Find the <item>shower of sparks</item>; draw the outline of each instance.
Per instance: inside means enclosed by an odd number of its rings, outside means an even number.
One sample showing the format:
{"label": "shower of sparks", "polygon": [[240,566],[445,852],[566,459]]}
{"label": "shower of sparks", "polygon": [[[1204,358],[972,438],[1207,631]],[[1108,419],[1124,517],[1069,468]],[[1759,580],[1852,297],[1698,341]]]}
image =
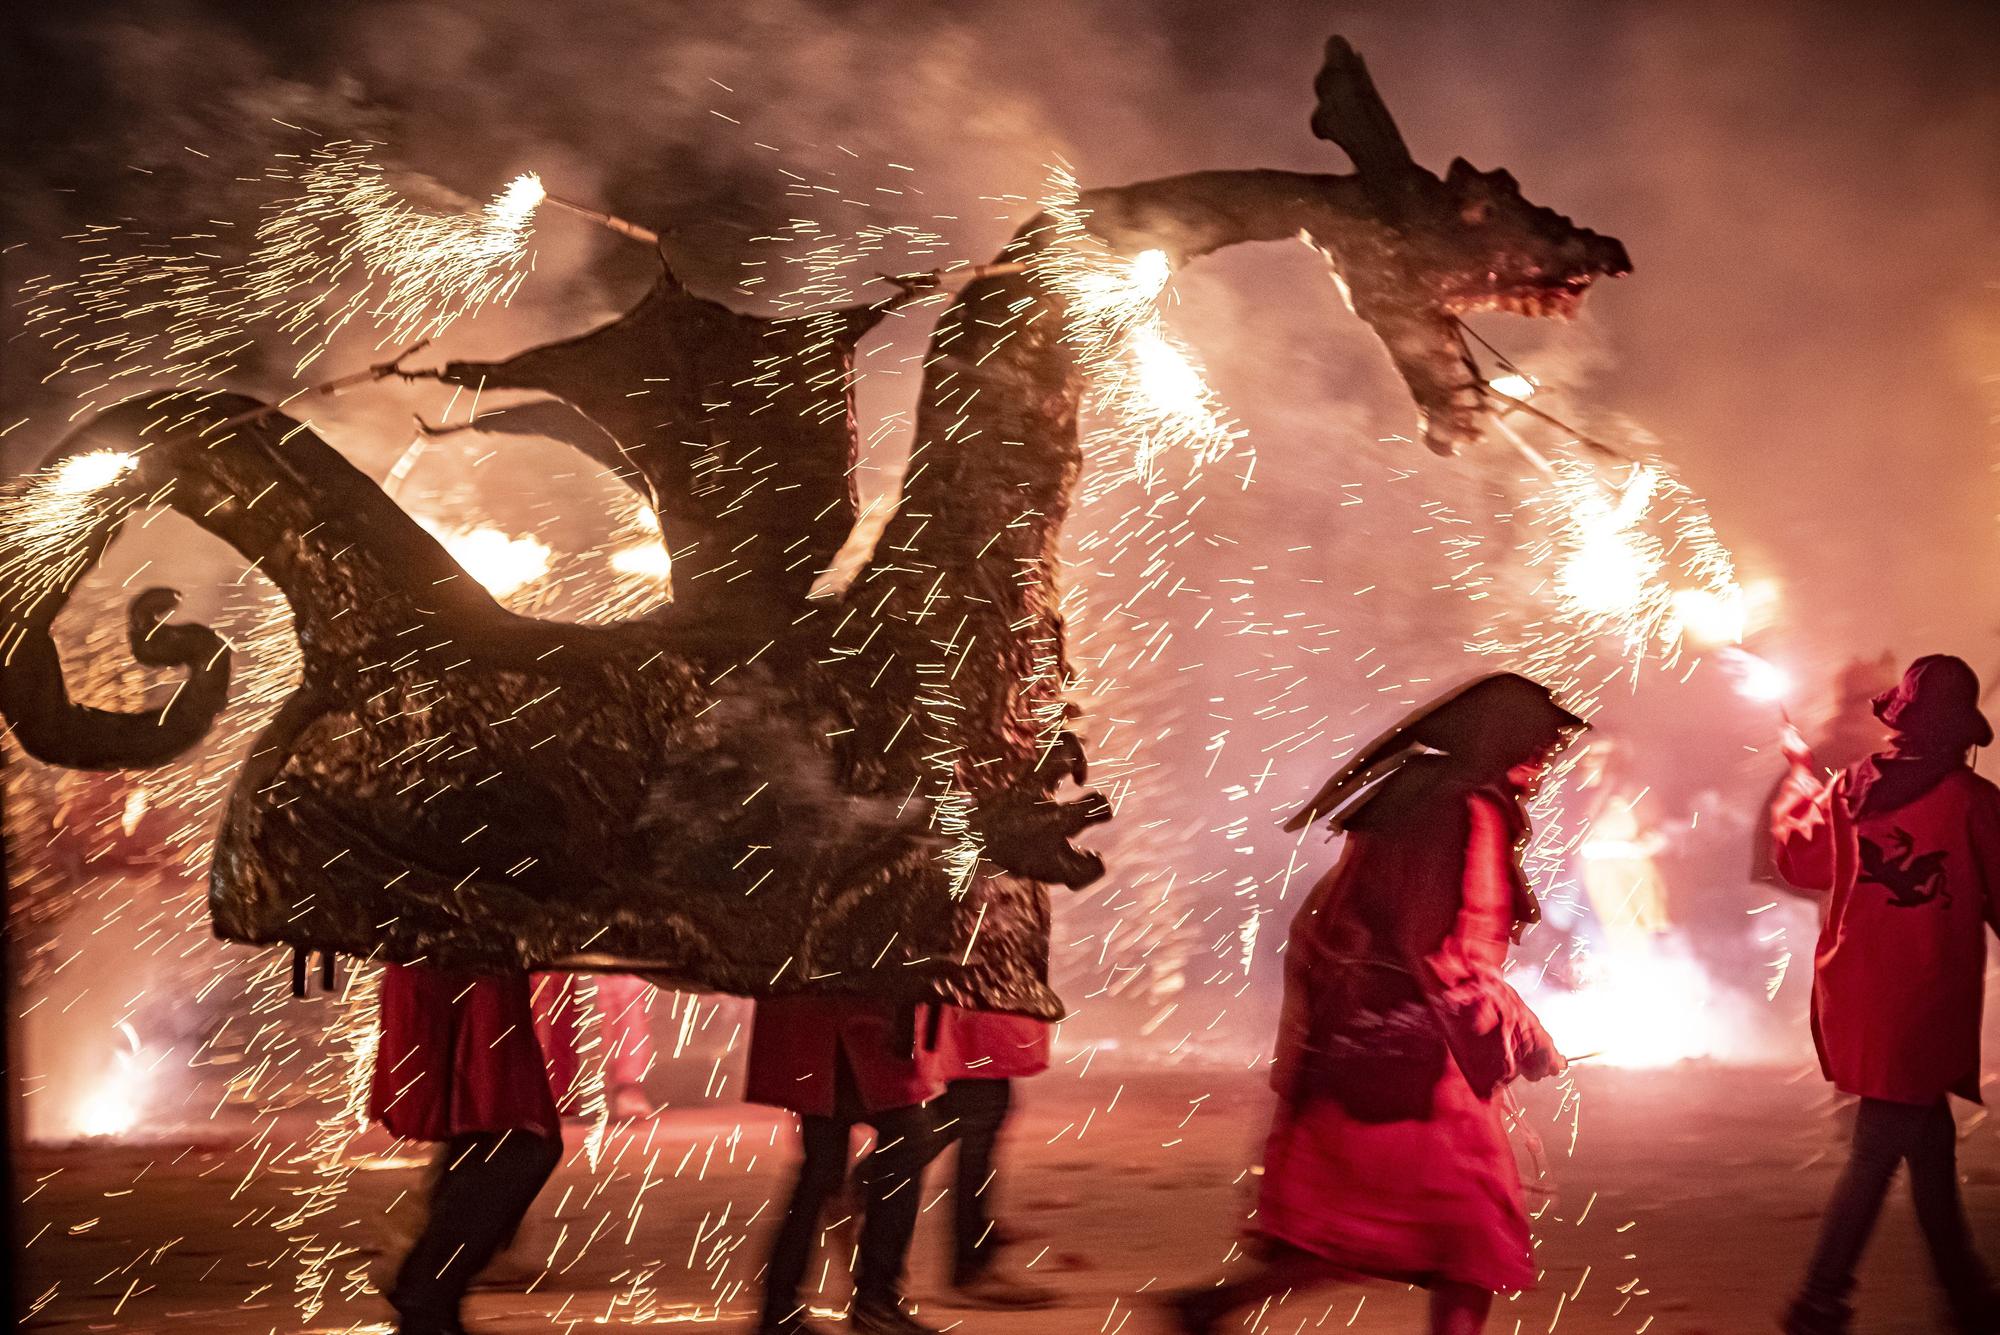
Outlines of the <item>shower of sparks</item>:
{"label": "shower of sparks", "polygon": [[[380,344],[415,342],[513,296],[532,267],[526,244],[541,185],[523,176],[482,209],[427,211],[400,200],[366,145],[344,141],[283,158],[264,175],[276,194],[251,238],[229,258],[236,232],[220,220],[211,231],[160,239],[130,225],[91,228],[75,237],[75,272],[29,281],[19,299],[23,329],[48,343],[81,417],[150,384],[213,385],[238,372],[249,349],[282,340],[303,370],[346,330],[368,330]],[[349,1298],[367,1283],[350,1242],[312,1222],[337,1207],[346,1185],[373,1040],[373,970],[355,974],[331,1034],[307,1038],[320,1019],[291,1019],[280,966],[239,980],[240,957],[213,952],[194,869],[207,866],[218,817],[253,737],[298,682],[300,655],[283,598],[249,571],[210,619],[238,651],[229,707],[194,756],[150,774],[144,791],[170,824],[138,837],[189,873],[188,881],[116,878],[68,887],[34,864],[16,879],[44,894],[102,893],[110,908],[93,936],[137,951],[139,971],[113,1014],[129,1015],[164,989],[220,999],[244,985],[246,1008],[179,1061],[183,1085],[217,1063],[238,1064],[222,1101],[255,1106],[307,1096],[336,1109],[308,1139],[289,1148],[266,1144],[249,1171],[283,1162],[302,1179],[298,1203],[275,1219],[295,1268],[294,1294],[308,1321],[338,1290]],[[136,497],[122,484],[137,465],[136,455],[107,449],[73,457],[0,487],[0,543],[15,616],[23,616],[93,559],[107,521],[151,525],[166,494]],[[87,578],[58,630],[80,698],[124,709],[140,707],[176,674],[135,665],[121,653],[123,590]],[[37,1094],[36,1135],[144,1133],[148,1072],[174,1054],[170,1048],[142,1062],[135,1046],[102,1078],[57,1062],[63,1081]],[[549,557],[537,542],[464,530],[469,565],[497,585],[532,584]],[[82,991],[64,1010],[80,1019],[115,1003],[105,984]],[[152,894],[183,883],[193,889],[154,905]],[[89,649],[71,655],[80,626]],[[22,629],[9,624],[0,652]],[[240,1017],[263,1017],[243,1032]]]}
{"label": "shower of sparks", "polygon": [[[133,503],[115,487],[137,467],[137,456],[126,451],[102,450],[76,455],[0,486],[0,574],[15,616],[29,616],[48,594],[66,585],[97,552],[90,539],[102,523],[127,509]],[[11,645],[22,627],[11,623],[0,627],[0,646]]]}
{"label": "shower of sparks", "polygon": [[290,1155],[291,1165],[305,1174],[303,1184],[294,1190],[295,1208],[272,1222],[272,1227],[296,1249],[301,1260],[293,1284],[303,1322],[312,1323],[328,1300],[328,1288],[342,1273],[340,1263],[357,1254],[352,1243],[301,1231],[337,1207],[358,1164],[349,1152],[355,1138],[367,1130],[369,1084],[380,1035],[376,1020],[381,980],[381,968],[367,964],[350,971],[327,1037],[329,1052],[305,1073],[305,1082],[329,1111],[318,1120],[311,1136]]}
{"label": "shower of sparks", "polygon": [[[1528,570],[1543,572],[1550,595],[1546,613],[1517,628],[1498,628],[1474,647],[1502,657],[1572,699],[1593,707],[1609,684],[1632,676],[1651,659],[1673,667],[1696,635],[1741,633],[1725,613],[1744,604],[1731,556],[1716,535],[1704,505],[1656,461],[1623,466],[1623,478],[1607,478],[1592,464],[1565,458],[1554,463],[1555,478],[1526,497],[1520,510],[1531,531],[1522,553]],[[1615,655],[1601,652],[1606,644],[1617,646]]]}
{"label": "shower of sparks", "polygon": [[[385,181],[366,144],[335,144],[314,156],[300,175],[300,194],[282,203],[257,231],[257,249],[249,265],[246,295],[254,310],[287,310],[286,331],[313,330],[313,343],[322,348],[355,317],[365,317],[381,334],[378,345],[405,345],[437,336],[466,315],[510,300],[530,271],[526,243],[535,210],[545,196],[539,178],[529,173],[518,177],[478,213],[433,212],[408,205]],[[343,281],[357,284],[344,301],[298,301],[299,293],[329,293]]]}
{"label": "shower of sparks", "polygon": [[435,213],[405,203],[390,186],[369,144],[338,140],[274,163],[263,178],[288,193],[269,204],[244,256],[231,262],[223,254],[232,224],[217,222],[218,231],[163,238],[127,226],[96,226],[75,237],[76,273],[35,279],[23,287],[21,326],[60,354],[55,375],[74,385],[79,414],[106,406],[149,384],[214,385],[241,369],[241,356],[267,338],[284,340],[293,349],[295,374],[313,364],[350,325],[372,329],[378,346],[403,346],[440,334],[461,319],[511,299],[532,268],[527,242],[542,186],[532,174],[519,177],[485,207]]}
{"label": "shower of sparks", "polygon": [[[1747,601],[1731,556],[1714,530],[1704,504],[1656,460],[1613,467],[1561,456],[1549,464],[1553,475],[1532,481],[1514,516],[1528,531],[1520,550],[1525,571],[1539,581],[1532,588],[1509,593],[1479,556],[1477,543],[1453,540],[1462,563],[1460,587],[1492,609],[1493,619],[1470,647],[1548,686],[1575,711],[1589,718],[1614,686],[1634,683],[1645,668],[1678,669],[1689,652],[1732,642],[1744,633]],[[1636,951],[1606,945],[1612,957],[1577,965],[1582,987],[1572,995],[1540,990],[1534,1004],[1546,1009],[1557,1040],[1575,1050],[1601,1050],[1621,1065],[1653,1065],[1732,1050],[1731,1022],[1715,1005],[1676,1004],[1685,1022],[1636,1024],[1605,1037],[1599,1020],[1622,1009],[1657,1010],[1659,995],[1706,996],[1714,989],[1700,963],[1658,944]],[[1544,897],[1566,903],[1578,895],[1570,873],[1588,829],[1562,820],[1581,749],[1573,747],[1559,759],[1531,806],[1536,832],[1524,858]]]}
{"label": "shower of sparks", "polygon": [[575,1047],[578,1063],[574,1092],[587,1128],[582,1151],[590,1168],[594,1171],[599,1167],[609,1123],[609,1108],[607,1094],[607,1065],[609,1057],[603,1035],[603,1015],[598,1005],[595,980],[586,975],[577,977],[567,996],[567,1003],[577,1010],[577,1038]]}
{"label": "shower of sparks", "polygon": [[1167,328],[1158,307],[1172,273],[1167,253],[1151,248],[1129,258],[1115,253],[1090,234],[1074,175],[1057,165],[1042,203],[1048,230],[1028,261],[1029,272],[1064,305],[1065,334],[1089,383],[1087,408],[1102,424],[1085,445],[1094,466],[1085,497],[1110,491],[1129,478],[1150,486],[1157,480],[1159,460],[1169,451],[1186,451],[1196,469],[1229,456],[1244,437],[1213,393],[1193,355]]}

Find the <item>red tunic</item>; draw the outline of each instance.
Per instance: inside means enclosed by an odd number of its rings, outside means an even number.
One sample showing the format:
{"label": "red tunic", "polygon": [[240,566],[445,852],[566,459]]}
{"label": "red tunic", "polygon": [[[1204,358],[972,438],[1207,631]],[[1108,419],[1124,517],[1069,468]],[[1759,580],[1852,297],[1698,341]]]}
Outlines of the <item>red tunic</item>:
{"label": "red tunic", "polygon": [[943,1089],[932,1062],[913,1053],[914,1023],[902,1020],[897,1004],[865,998],[787,996],[757,1000],[746,1072],[746,1100],[788,1109],[802,1115],[830,1116],[835,1113],[837,1056],[846,1056],[864,1111],[875,1112],[918,1105],[936,1097]]}
{"label": "red tunic", "polygon": [[582,1063],[579,1048],[584,1023],[574,973],[540,972],[531,975],[529,988],[535,1035],[560,1113],[574,1118],[585,1115],[584,1092],[581,1083]]}
{"label": "red tunic", "polygon": [[[1339,864],[1316,885],[1294,921],[1286,954],[1285,1002],[1273,1081],[1283,1099],[1267,1145],[1255,1228],[1265,1236],[1322,1257],[1356,1274],[1424,1283],[1451,1281],[1499,1292],[1526,1290],[1534,1278],[1529,1229],[1518,1171],[1499,1107],[1478,1095],[1449,1057],[1429,1094],[1427,1115],[1362,1121],[1336,1098],[1312,1090],[1303,1072],[1327,1038],[1349,993],[1336,981],[1355,955],[1371,953],[1369,934],[1353,904],[1355,886],[1383,886],[1411,869],[1398,864],[1406,855],[1427,856],[1422,839],[1389,841],[1356,830]],[[1434,994],[1476,978],[1492,997],[1493,1021],[1506,1021],[1546,1043],[1525,1007],[1498,978],[1513,923],[1517,876],[1510,825],[1492,798],[1467,796],[1468,820],[1459,911],[1442,948],[1417,967],[1429,975],[1418,984]]]}
{"label": "red tunic", "polygon": [[1927,1105],[1949,1092],[1978,1102],[1986,927],[2000,925],[2000,788],[1964,768],[1902,807],[1849,816],[1846,774],[1812,792],[1794,788],[1772,813],[1778,870],[1794,886],[1828,894],[1815,960],[1812,1024],[1824,1074],[1844,1093],[1896,1102]]}
{"label": "red tunic", "polygon": [[1050,1063],[1050,1026],[1043,1021],[1015,1015],[967,1010],[948,1006],[943,1008],[936,1050],[931,1059],[938,1076],[945,1081],[964,1079],[1008,1079],[1032,1076],[1047,1070]]}
{"label": "red tunic", "polygon": [[424,1141],[444,1141],[467,1134],[523,1130],[558,1139],[561,1126],[540,1046],[536,1040],[526,975],[471,975],[424,965],[386,965],[380,992],[380,1036],[370,1093],[369,1114],[395,1135]]}
{"label": "red tunic", "polygon": [[[603,1053],[603,1076],[607,1089],[641,1085],[655,1062],[648,1000],[653,985],[632,975],[590,975],[590,988],[599,1028],[597,1040]],[[586,1020],[579,974],[546,972],[532,975],[531,990],[536,1034],[561,1111],[568,1116],[584,1115],[580,1045]]]}

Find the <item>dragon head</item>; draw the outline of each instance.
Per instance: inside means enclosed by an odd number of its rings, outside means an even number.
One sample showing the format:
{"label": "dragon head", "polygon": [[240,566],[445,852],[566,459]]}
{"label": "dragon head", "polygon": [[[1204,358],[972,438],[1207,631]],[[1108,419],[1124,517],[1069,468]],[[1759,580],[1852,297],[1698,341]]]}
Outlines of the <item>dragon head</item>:
{"label": "dragon head", "polygon": [[1353,182],[1368,206],[1310,234],[1330,260],[1354,310],[1382,339],[1423,414],[1425,444],[1442,454],[1481,437],[1486,407],[1486,389],[1466,352],[1458,321],[1481,311],[1503,311],[1537,317],[1573,315],[1595,279],[1629,274],[1632,266],[1623,245],[1527,199],[1507,171],[1482,172],[1460,157],[1441,179],[1414,161],[1359,56],[1343,38],[1334,37],[1317,81],[1312,131],[1342,148],[1358,169]]}
{"label": "dragon head", "polygon": [[1622,242],[1575,225],[1568,217],[1525,199],[1515,178],[1505,170],[1481,172],[1460,157],[1453,161],[1441,184],[1429,241],[1436,254],[1435,299],[1442,312],[1456,317],[1483,311],[1501,311],[1533,317],[1572,318],[1595,279],[1629,274],[1632,267]]}

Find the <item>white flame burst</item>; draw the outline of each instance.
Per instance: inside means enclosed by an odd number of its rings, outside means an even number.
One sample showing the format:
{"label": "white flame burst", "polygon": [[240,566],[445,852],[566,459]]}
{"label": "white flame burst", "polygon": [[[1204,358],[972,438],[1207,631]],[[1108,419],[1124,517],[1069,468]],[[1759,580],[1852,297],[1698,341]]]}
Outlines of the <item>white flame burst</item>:
{"label": "white flame burst", "polygon": [[1782,703],[1792,694],[1795,684],[1790,674],[1765,658],[1733,645],[1724,647],[1723,656],[1736,673],[1739,691],[1748,699],[1766,703]]}
{"label": "white flame burst", "polygon": [[146,1095],[146,1073],[140,1061],[143,1045],[136,1030],[126,1021],[116,1026],[126,1045],[114,1054],[111,1068],[72,1111],[70,1120],[76,1134],[88,1138],[113,1138],[126,1135],[140,1122]]}
{"label": "white flame burst", "polygon": [[114,484],[137,467],[137,456],[129,452],[105,449],[76,455],[62,461],[51,469],[47,484],[50,492],[59,496],[75,496],[99,491]]}
{"label": "white flame burst", "polygon": [[1088,409],[1104,422],[1089,441],[1094,467],[1086,495],[1099,495],[1132,478],[1151,486],[1162,454],[1172,450],[1187,450],[1196,469],[1229,455],[1245,435],[1229,418],[1191,351],[1168,331],[1158,306],[1173,269],[1167,253],[1151,248],[1128,257],[1115,252],[1090,233],[1074,176],[1061,167],[1051,169],[1051,184],[1042,204],[1050,226],[1026,264],[1043,288],[1062,301],[1065,313],[1064,339],[1073,347],[1088,384]]}
{"label": "white flame burst", "polygon": [[1573,687],[1562,661],[1592,643],[1611,637],[1622,645],[1624,655],[1613,667],[1634,669],[1650,655],[1672,660],[1689,644],[1730,643],[1742,636],[1745,601],[1729,552],[1719,540],[1702,503],[1655,461],[1630,464],[1622,483],[1608,481],[1588,464],[1563,459],[1554,465],[1551,483],[1526,504],[1537,534],[1525,549],[1529,566],[1548,569],[1554,598],[1553,616],[1536,628],[1542,680]]}
{"label": "white flame burst", "polygon": [[549,545],[533,535],[515,535],[495,526],[484,524],[461,528],[447,527],[431,519],[420,517],[416,521],[440,542],[452,559],[497,599],[504,600],[546,576],[552,566],[553,552]]}

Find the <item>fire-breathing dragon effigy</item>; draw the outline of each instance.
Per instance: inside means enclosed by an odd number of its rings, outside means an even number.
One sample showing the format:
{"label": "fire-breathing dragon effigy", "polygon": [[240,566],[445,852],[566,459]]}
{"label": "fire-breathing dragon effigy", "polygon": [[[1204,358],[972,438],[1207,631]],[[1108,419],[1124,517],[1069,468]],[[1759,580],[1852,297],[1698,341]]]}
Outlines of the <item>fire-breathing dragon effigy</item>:
{"label": "fire-breathing dragon effigy", "polygon": [[[418,376],[545,397],[482,417],[476,428],[553,435],[621,473],[655,511],[673,557],[673,599],[656,613],[603,627],[544,621],[506,611],[382,490],[305,425],[252,398],[209,390],[156,391],[100,414],[66,439],[54,462],[110,451],[127,460],[88,527],[87,556],[62,566],[35,595],[8,593],[13,634],[0,705],[25,748],[55,762],[96,768],[153,764],[191,743],[224,703],[228,662],[204,628],[167,624],[173,595],[151,590],[133,604],[134,648],[190,672],[173,705],[148,715],[107,715],[69,700],[49,632],[67,596],[127,517],[143,507],[171,506],[255,561],[289,600],[303,660],[303,681],[253,747],[216,838],[210,899],[215,931],[232,940],[482,968],[613,966],[726,992],[849,991],[1054,1016],[1062,1007],[1047,985],[1050,883],[1080,887],[1104,869],[1072,840],[1111,809],[1088,791],[1082,745],[1067,728],[1057,540],[1083,465],[1078,423],[1087,385],[1049,256],[1075,240],[1043,214],[947,307],[932,336],[903,497],[866,567],[835,596],[812,591],[854,525],[852,359],[857,344],[896,303],[777,320],[736,311],[688,291],[668,268],[634,310],[602,328],[494,363],[450,363]],[[1421,411],[1425,444],[1443,454],[1479,439],[1487,397],[1456,320],[1481,308],[1567,315],[1596,278],[1630,270],[1622,245],[1524,200],[1512,177],[1455,161],[1442,179],[1415,163],[1353,48],[1333,38],[1317,83],[1313,131],[1346,151],[1351,175],[1219,170],[1080,192],[1074,212],[1092,245],[1117,258],[1158,250],[1175,266],[1234,243],[1303,238],[1323,252],[1357,314],[1378,333]]]}

